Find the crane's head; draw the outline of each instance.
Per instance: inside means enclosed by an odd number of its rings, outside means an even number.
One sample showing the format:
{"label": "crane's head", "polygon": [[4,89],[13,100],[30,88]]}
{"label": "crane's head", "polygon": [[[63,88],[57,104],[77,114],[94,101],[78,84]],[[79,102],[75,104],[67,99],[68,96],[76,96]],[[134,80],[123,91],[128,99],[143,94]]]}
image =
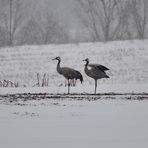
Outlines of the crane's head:
{"label": "crane's head", "polygon": [[53,59],[51,60],[56,60],[61,61],[61,58],[59,56]]}
{"label": "crane's head", "polygon": [[88,63],[89,61],[89,59],[87,58],[82,61],[84,61]]}
{"label": "crane's head", "polygon": [[87,66],[89,63],[89,59],[87,57],[86,59],[82,60],[86,62],[85,66]]}

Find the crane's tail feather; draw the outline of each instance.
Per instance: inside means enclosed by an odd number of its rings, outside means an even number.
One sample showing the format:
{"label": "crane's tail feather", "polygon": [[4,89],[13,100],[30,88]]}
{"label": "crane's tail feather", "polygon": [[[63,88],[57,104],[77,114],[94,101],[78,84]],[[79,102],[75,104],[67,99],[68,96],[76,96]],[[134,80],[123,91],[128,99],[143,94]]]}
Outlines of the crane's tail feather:
{"label": "crane's tail feather", "polygon": [[75,71],[76,77],[76,79],[79,79],[81,83],[83,82],[83,78],[82,74],[78,71]]}
{"label": "crane's tail feather", "polygon": [[107,74],[105,78],[110,78]]}

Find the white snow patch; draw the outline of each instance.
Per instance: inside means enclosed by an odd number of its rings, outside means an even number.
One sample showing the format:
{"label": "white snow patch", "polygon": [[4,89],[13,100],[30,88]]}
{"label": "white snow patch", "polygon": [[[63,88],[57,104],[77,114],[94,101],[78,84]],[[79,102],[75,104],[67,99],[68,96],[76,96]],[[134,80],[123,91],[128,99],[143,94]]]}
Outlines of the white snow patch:
{"label": "white snow patch", "polygon": [[28,147],[33,148],[49,147],[56,148],[91,148],[89,147],[96,148],[100,147],[103,148],[111,147],[109,148],[123,148],[127,147],[132,148],[140,148],[138,147],[147,148],[148,146],[148,120],[147,115],[148,109],[147,100],[139,101],[131,101],[118,99],[114,100],[109,99],[105,100],[100,99],[96,101],[83,101],[65,100],[61,101],[53,100],[28,101],[25,103],[29,104],[24,106],[8,105],[0,104],[0,140],[1,138],[0,147],[3,148],[24,148]]}

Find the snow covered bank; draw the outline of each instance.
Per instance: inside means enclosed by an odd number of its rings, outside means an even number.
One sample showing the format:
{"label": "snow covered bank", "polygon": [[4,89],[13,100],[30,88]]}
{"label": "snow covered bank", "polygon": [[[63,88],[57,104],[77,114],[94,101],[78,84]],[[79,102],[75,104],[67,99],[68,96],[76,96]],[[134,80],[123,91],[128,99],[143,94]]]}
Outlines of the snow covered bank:
{"label": "snow covered bank", "polygon": [[15,105],[11,104],[7,105],[1,104],[0,107],[0,148],[27,148],[39,148],[44,147],[59,148],[99,148],[97,147],[106,148],[126,148],[140,148],[138,147],[147,148],[148,146],[148,120],[147,116],[148,108],[148,104],[147,100],[139,101],[136,100],[132,101],[119,99],[113,100],[109,99],[105,100],[89,101],[61,100],[46,100],[30,101],[26,101],[25,104],[19,105]]}
{"label": "snow covered bank", "polygon": [[[99,86],[98,87],[97,93],[100,94],[108,93],[113,94],[111,93],[118,94],[118,93],[125,94],[136,94],[140,93],[144,94],[148,93],[148,88],[146,84],[140,84],[142,85],[134,84],[119,84],[121,85],[113,84],[103,85],[103,84]],[[0,94],[14,94],[31,93],[35,93],[39,94],[40,93],[55,94],[66,94],[67,92],[67,87],[63,86],[59,87],[28,87],[10,88],[0,88]],[[91,86],[87,85],[78,85],[80,86],[72,87],[70,89],[71,93],[74,94],[93,94],[94,92],[94,87],[92,84]]]}

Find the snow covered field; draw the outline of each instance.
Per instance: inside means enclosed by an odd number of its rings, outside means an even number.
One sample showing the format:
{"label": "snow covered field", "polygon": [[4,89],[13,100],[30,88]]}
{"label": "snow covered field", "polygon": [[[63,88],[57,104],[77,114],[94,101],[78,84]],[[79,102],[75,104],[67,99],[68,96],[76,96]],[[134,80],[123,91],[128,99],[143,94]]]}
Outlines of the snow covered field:
{"label": "snow covered field", "polygon": [[[39,46],[27,46],[8,48],[2,48],[0,55],[0,81],[7,80],[18,82],[20,87],[16,88],[0,88],[0,148],[42,148],[100,148],[148,148],[148,120],[147,116],[148,110],[148,48],[148,40],[143,41],[132,41],[101,43],[88,43],[78,44]],[[64,78],[56,72],[56,62],[51,60],[51,59],[59,55],[62,59],[61,66],[66,66],[74,68],[80,71],[84,77],[84,84],[77,83],[76,87],[72,87],[71,90],[72,95],[66,95],[67,91],[67,87],[64,86]],[[111,69],[108,73],[110,79],[98,81],[97,95],[88,95],[94,93],[94,81],[86,76],[84,72],[84,64],[82,60],[88,57],[92,63],[98,63],[106,66]],[[45,72],[49,78],[49,87],[34,87],[37,83],[36,75],[38,72],[42,77]],[[116,95],[121,93],[123,95]]]}
{"label": "snow covered field", "polygon": [[[148,83],[148,40],[142,41],[123,41],[103,43],[83,43],[79,44],[57,45],[27,46],[8,48],[2,48],[0,55],[0,81],[5,80],[3,79],[14,81],[19,83],[19,86],[24,87],[22,86],[31,87],[37,85],[37,72],[43,77],[44,72],[49,76],[49,86],[48,93],[62,93],[64,88],[64,78],[58,74],[56,70],[56,66],[57,62],[51,60],[58,55],[62,58],[61,66],[66,66],[74,68],[80,71],[84,78],[84,82],[82,86],[79,82],[76,88],[72,88],[71,91],[73,94],[75,90],[79,93],[85,93],[85,91],[90,91],[92,94],[94,91],[94,80],[88,78],[84,72],[84,62],[81,61],[86,57],[90,58],[90,63],[97,63],[102,64],[106,66],[111,70],[107,72],[111,79],[105,79],[98,81],[98,93],[102,90],[106,90],[106,85],[107,87],[112,89],[106,91],[111,92],[115,89],[113,88],[119,88],[118,85],[124,84],[126,90],[133,92],[137,87],[140,88],[137,84],[143,86],[144,92]],[[131,87],[128,90],[128,86],[133,86]],[[108,85],[114,85],[112,86]]]}
{"label": "snow covered field", "polygon": [[97,147],[106,148],[126,148],[148,148],[148,120],[147,116],[148,108],[148,100],[127,100],[121,97],[117,97],[116,99],[104,98],[95,101],[68,99],[47,99],[24,101],[19,100],[15,102],[10,102],[5,100],[0,99],[0,148],[39,148],[44,147],[59,148],[99,148]]}

